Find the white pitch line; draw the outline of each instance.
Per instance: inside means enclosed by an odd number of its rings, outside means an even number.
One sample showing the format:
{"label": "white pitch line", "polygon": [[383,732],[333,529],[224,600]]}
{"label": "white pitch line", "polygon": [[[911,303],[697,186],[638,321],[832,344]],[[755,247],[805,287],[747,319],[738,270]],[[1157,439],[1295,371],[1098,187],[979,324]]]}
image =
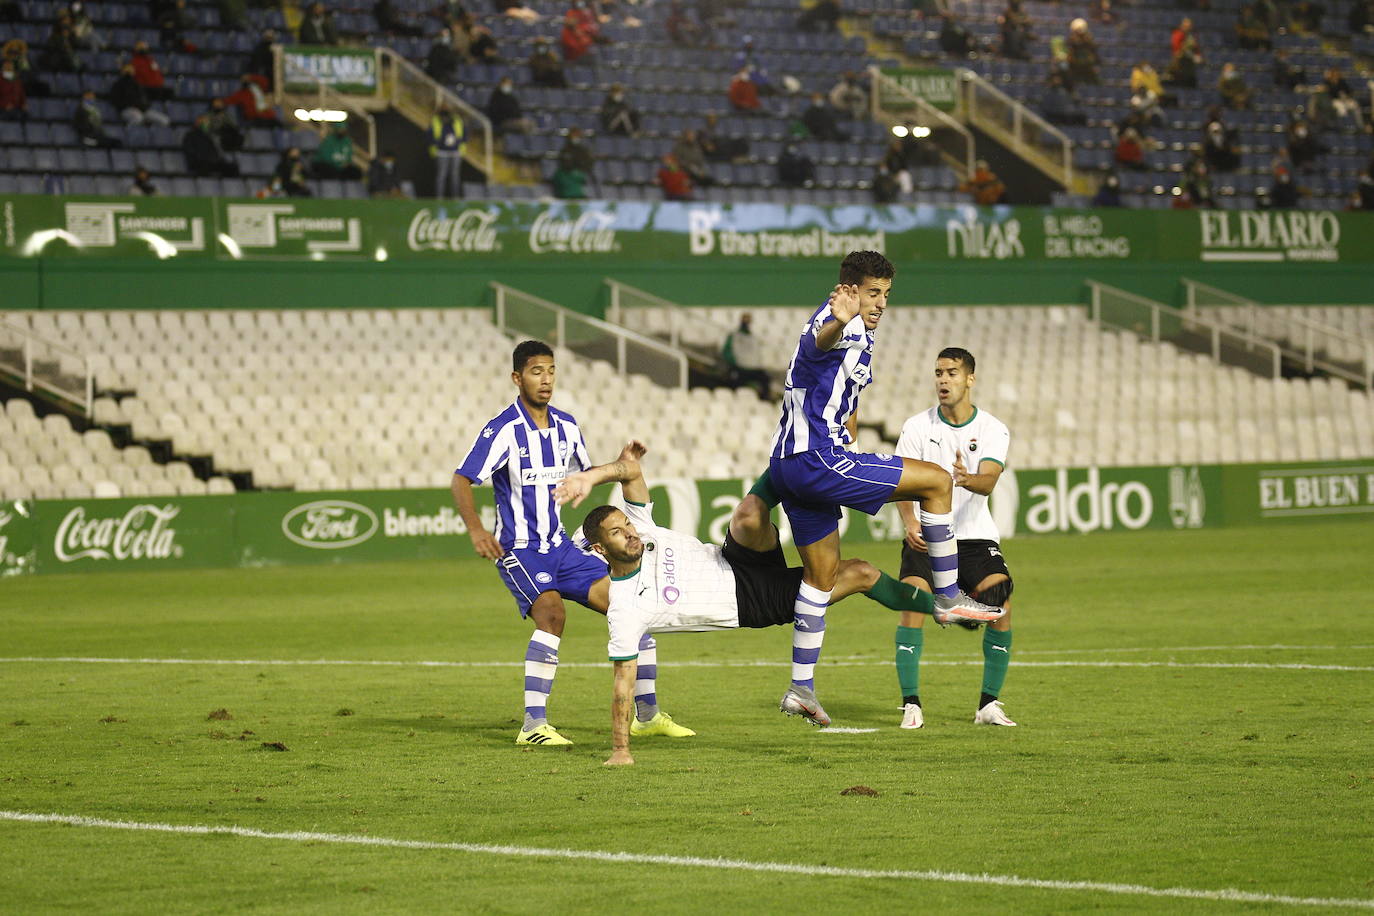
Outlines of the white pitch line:
{"label": "white pitch line", "polygon": [[121,821],[71,815],[0,811],[0,820],[200,836],[228,835],[246,838],[419,850],[436,850],[510,857],[548,858],[783,874],[807,877],[922,881],[1123,895],[1267,904],[1374,909],[1374,899],[1301,897],[1225,889],[1201,889],[1139,885],[1125,883],[1036,879],[1017,876],[924,870],[886,870],[698,857],[417,840],[298,831],[274,832],[236,826],[183,825]]}
{"label": "white pitch line", "polygon": [[819,729],[817,733],[840,734],[864,734],[878,732],[877,728],[838,727],[824,727]]}
{"label": "white pitch line", "polygon": [[[419,667],[471,669],[496,668],[522,668],[525,663],[512,661],[370,660],[318,659],[223,659],[76,657],[0,657],[0,663],[57,663],[90,664],[248,666],[259,667]],[[1299,663],[1134,661],[1080,661],[1068,660],[1046,661],[1018,661],[1012,663],[1019,668],[1156,668],[1201,669],[1302,670],[1374,672],[1374,666],[1357,666]],[[766,668],[789,667],[791,663],[783,660],[722,660],[684,660],[669,663],[670,668]],[[889,660],[838,658],[824,661],[827,667],[850,667],[887,666],[893,663]],[[923,664],[942,666],[982,666],[982,659],[952,660],[923,660]],[[582,662],[560,661],[559,668],[609,668],[610,662]]]}

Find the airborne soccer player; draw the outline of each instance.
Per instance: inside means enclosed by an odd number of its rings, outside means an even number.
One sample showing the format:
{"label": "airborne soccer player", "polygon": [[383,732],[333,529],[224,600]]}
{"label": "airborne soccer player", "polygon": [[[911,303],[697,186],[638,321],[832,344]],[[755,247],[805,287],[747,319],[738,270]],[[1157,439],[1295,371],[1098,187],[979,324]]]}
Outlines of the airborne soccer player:
{"label": "airborne soccer player", "polygon": [[[608,606],[610,581],[605,561],[576,547],[563,527],[553,490],[569,473],[591,466],[583,436],[573,416],[550,406],[555,384],[554,352],[543,342],[524,341],[514,349],[512,381],[518,392],[514,402],[484,426],[452,480],[452,493],[478,556],[494,561],[522,616],[535,622],[525,656],[525,716],[516,744],[567,745],[572,743],[547,722],[546,709],[558,663],[558,651],[565,622],[565,597],[604,615]],[[638,649],[647,659],[638,686],[644,691],[636,697],[640,713],[632,727],[636,735],[686,737],[696,733],[679,725],[657,708],[654,677],[656,644],[647,634]],[[487,532],[475,507],[471,486],[491,479],[496,507],[496,535]]]}
{"label": "airborne soccer player", "polygon": [[[594,508],[585,518],[581,531],[593,550],[607,558],[611,572],[608,653],[615,667],[612,707],[612,753],[607,765],[630,764],[631,696],[644,692],[638,682],[646,667],[639,647],[649,633],[766,627],[794,623],[794,601],[803,570],[787,566],[776,529],[769,518],[767,504],[756,494],[745,496],[733,513],[723,547],[703,543],[691,535],[662,528],[654,522],[650,494],[638,460],[646,453],[643,444],[630,442],[615,463],[569,475],[554,492],[558,501],[579,503],[599,482],[620,481],[625,509],[607,505]],[[932,595],[897,582],[863,560],[847,559],[839,564],[832,602],[860,591],[887,607],[907,613],[935,615],[937,622],[972,625],[997,619],[1002,611],[967,618],[957,611],[937,612]]]}
{"label": "airborne soccer player", "polygon": [[815,311],[804,330],[788,369],[780,423],[772,445],[770,468],[771,482],[790,520],[794,541],[803,562],[804,574],[795,599],[792,680],[780,703],[781,710],[823,726],[831,722],[814,693],[814,671],[824,639],[825,615],[840,566],[838,523],[843,506],[874,515],[886,502],[915,499],[921,503],[920,526],[931,560],[936,611],[984,614],[994,611],[960,593],[952,512],[952,482],[949,473],[938,465],[891,455],[856,453],[849,448],[857,440],[858,398],[872,379],[871,362],[876,330],[887,307],[896,268],[878,251],[851,252],[841,263],[839,283],[827,301]]}
{"label": "airborne soccer player", "polygon": [[[1012,641],[1010,605],[1013,583],[1000,547],[1000,534],[986,503],[1007,463],[1011,435],[1003,422],[972,404],[976,362],[972,354],[961,348],[946,348],[939,353],[935,365],[935,387],[939,404],[908,419],[903,426],[897,452],[900,456],[934,462],[952,472],[955,488],[953,502],[961,587],[985,602],[1008,610],[1000,620],[989,623],[983,639],[984,662],[982,688],[973,723],[1015,727],[998,698],[1007,672]],[[896,666],[903,697],[902,728],[922,728],[924,716],[918,692],[924,617],[904,612],[896,633]],[[903,582],[929,592],[934,572],[913,503],[903,502],[897,505],[906,529],[899,572]]]}

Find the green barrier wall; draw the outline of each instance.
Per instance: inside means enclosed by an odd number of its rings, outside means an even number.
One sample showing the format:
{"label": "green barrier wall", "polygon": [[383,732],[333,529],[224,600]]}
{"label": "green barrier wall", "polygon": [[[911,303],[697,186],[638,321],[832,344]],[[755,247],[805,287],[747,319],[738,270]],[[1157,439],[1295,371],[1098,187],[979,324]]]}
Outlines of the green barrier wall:
{"label": "green barrier wall", "polygon": [[[466,530],[444,489],[339,493],[243,493],[236,496],[0,503],[0,575],[147,569],[312,564],[473,556]],[[1006,472],[992,500],[992,510],[1005,537],[1071,532],[1090,533],[1279,524],[1302,519],[1344,517],[1362,521],[1350,529],[1374,550],[1374,461],[1315,464],[1099,468]],[[659,523],[721,543],[731,512],[750,484],[744,480],[671,481],[652,488]],[[847,543],[897,540],[903,532],[894,508],[888,507],[876,517],[847,513],[841,528]],[[610,492],[605,487],[577,509],[563,513],[569,531]],[[489,488],[476,491],[486,526],[495,524]],[[784,539],[791,539],[785,517],[777,513]]]}
{"label": "green barrier wall", "polygon": [[357,201],[82,198],[15,196],[0,199],[0,274],[8,308],[452,307],[486,305],[490,280],[500,281],[593,314],[604,310],[603,277],[611,276],[685,304],[792,304],[816,301],[834,283],[838,259],[854,247],[881,249],[898,264],[897,301],[910,304],[1067,303],[1082,301],[1088,277],[1172,303],[1185,276],[1272,303],[1368,303],[1374,284],[1374,213],[1079,210],[1001,207],[741,205],[608,202]]}

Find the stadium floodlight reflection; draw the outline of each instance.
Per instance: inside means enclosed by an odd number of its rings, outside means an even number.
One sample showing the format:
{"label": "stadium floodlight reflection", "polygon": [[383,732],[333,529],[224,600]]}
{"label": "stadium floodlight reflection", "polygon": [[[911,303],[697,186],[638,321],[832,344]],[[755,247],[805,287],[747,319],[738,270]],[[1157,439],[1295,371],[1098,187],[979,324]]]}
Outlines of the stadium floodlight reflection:
{"label": "stadium floodlight reflection", "polygon": [[144,231],[135,233],[135,237],[148,242],[153,251],[158,258],[164,260],[176,256],[178,252],[177,248],[161,236],[155,233]]}
{"label": "stadium floodlight reflection", "polygon": [[242,258],[242,251],[239,245],[232,237],[225,233],[221,233],[216,237],[232,258],[237,260]]}
{"label": "stadium floodlight reflection", "polygon": [[932,132],[929,127],[921,126],[909,126],[899,124],[892,127],[891,132],[896,138],[903,139],[909,136],[913,138],[920,139],[928,138]]}
{"label": "stadium floodlight reflection", "polygon": [[326,109],[308,109],[295,109],[294,115],[297,119],[303,121],[330,122],[342,122],[347,120],[348,114],[342,110]]}
{"label": "stadium floodlight reflection", "polygon": [[76,249],[84,247],[82,240],[73,234],[63,229],[52,229],[35,232],[26,240],[21,248],[21,255],[28,257],[40,254],[48,243],[59,238]]}

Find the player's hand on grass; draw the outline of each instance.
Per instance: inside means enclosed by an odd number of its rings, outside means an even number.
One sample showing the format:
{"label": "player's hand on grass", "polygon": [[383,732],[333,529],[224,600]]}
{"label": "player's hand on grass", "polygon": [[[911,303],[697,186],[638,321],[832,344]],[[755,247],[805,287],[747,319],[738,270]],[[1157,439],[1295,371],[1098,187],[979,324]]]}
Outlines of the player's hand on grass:
{"label": "player's hand on grass", "polygon": [[927,546],[922,534],[919,524],[914,524],[906,527],[905,543],[913,549],[922,552],[927,552]]}
{"label": "player's hand on grass", "polygon": [[594,482],[588,472],[579,472],[567,476],[553,491],[553,497],[560,506],[571,502],[574,507],[578,506],[592,491]]}
{"label": "player's hand on grass", "polygon": [[829,302],[831,314],[842,324],[846,324],[859,314],[860,299],[857,285],[837,284],[831,296]]}
{"label": "player's hand on grass", "polygon": [[607,760],[602,764],[605,766],[614,766],[633,765],[634,761],[628,749],[615,749]]}
{"label": "player's hand on grass", "polygon": [[489,560],[498,560],[505,554],[499,543],[491,533],[482,528],[472,528],[469,533],[475,551],[479,557]]}

